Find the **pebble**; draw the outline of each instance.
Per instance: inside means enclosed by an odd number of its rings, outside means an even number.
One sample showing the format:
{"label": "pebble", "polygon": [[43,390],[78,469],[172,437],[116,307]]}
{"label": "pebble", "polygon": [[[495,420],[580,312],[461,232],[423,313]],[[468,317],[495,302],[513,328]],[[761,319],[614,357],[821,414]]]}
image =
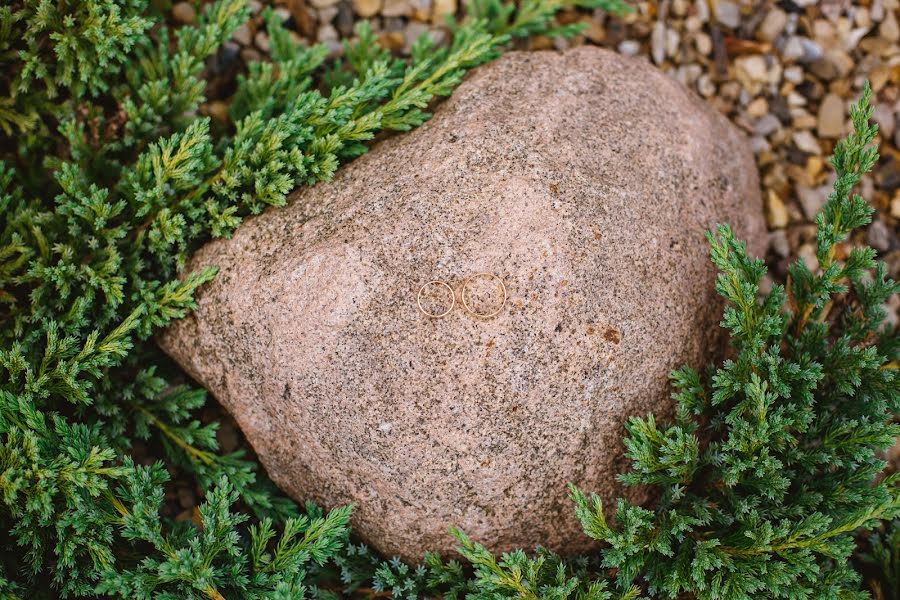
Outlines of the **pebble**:
{"label": "pebble", "polygon": [[447,15],[453,15],[456,13],[458,6],[457,0],[433,0],[431,20],[434,25],[444,25],[446,20]]}
{"label": "pebble", "polygon": [[835,94],[830,93],[825,96],[819,108],[817,122],[817,130],[820,137],[827,138],[838,138],[843,135],[844,125],[844,100]]}
{"label": "pebble", "polygon": [[697,90],[702,96],[707,98],[713,96],[716,91],[716,86],[708,74],[702,74],[697,80]]}
{"label": "pebble", "polygon": [[731,29],[735,29],[740,25],[741,17],[738,5],[732,2],[725,0],[717,0],[714,4],[716,19],[721,25]]}
{"label": "pebble", "polygon": [[823,186],[815,188],[811,188],[803,185],[797,185],[795,189],[799,202],[808,221],[814,222],[815,217],[824,205],[831,190],[830,186]]}
{"label": "pebble", "polygon": [[681,44],[681,38],[677,31],[673,29],[667,29],[665,43],[666,55],[670,57],[675,57],[677,54]]}
{"label": "pebble", "polygon": [[354,11],[361,17],[368,18],[378,14],[382,7],[382,0],[352,0]]}
{"label": "pebble", "polygon": [[633,56],[637,55],[640,51],[640,45],[638,41],[632,40],[623,40],[618,46],[618,51],[622,54],[628,56]]}
{"label": "pebble", "polygon": [[885,16],[885,12],[883,2],[880,0],[875,0],[872,4],[870,9],[871,19],[875,22],[879,23],[883,20]]}
{"label": "pebble", "polygon": [[762,40],[770,42],[774,41],[784,30],[788,22],[788,17],[787,13],[778,8],[773,8],[768,12],[760,25],[757,33]]}
{"label": "pebble", "polygon": [[785,69],[783,75],[785,80],[795,84],[800,84],[803,80],[803,70],[801,67],[794,65],[796,66],[791,66]]}
{"label": "pebble", "polygon": [[252,47],[243,48],[240,53],[241,60],[245,63],[259,62],[262,60],[262,56],[260,52]]}
{"label": "pebble", "polygon": [[665,58],[665,44],[666,30],[665,25],[662,20],[657,20],[654,24],[651,36],[651,57],[655,64],[661,65]]}
{"label": "pebble", "polygon": [[775,191],[770,189],[768,193],[766,205],[766,215],[769,226],[776,229],[783,229],[789,222],[789,215],[785,204]]}
{"label": "pebble", "polygon": [[254,38],[254,43],[256,47],[260,50],[265,53],[269,52],[271,48],[269,37],[266,32],[262,31],[258,31]]}
{"label": "pebble", "polygon": [[744,89],[752,95],[756,95],[760,93],[765,83],[769,82],[769,71],[765,59],[762,55],[750,55],[737,58],[734,63],[734,75]]}
{"label": "pebble", "polygon": [[320,42],[337,41],[339,38],[338,32],[334,26],[329,23],[325,23],[318,28],[317,33],[317,40]]}
{"label": "pebble", "polygon": [[412,14],[413,8],[407,0],[385,0],[384,4],[381,10],[382,16],[389,17],[395,17],[408,16]]}
{"label": "pebble", "polygon": [[791,92],[787,94],[787,100],[788,106],[794,108],[803,107],[807,105],[807,99],[802,95],[796,92]]}
{"label": "pebble", "polygon": [[891,202],[891,216],[897,219],[900,219],[900,195],[895,195]]}
{"label": "pebble", "polygon": [[411,18],[417,21],[424,22],[430,21],[432,16],[432,5],[431,0],[408,0],[412,9]]}
{"label": "pebble", "polygon": [[792,138],[797,148],[804,152],[811,154],[821,154],[822,151],[818,141],[814,135],[808,130],[794,131]]}
{"label": "pebble", "polygon": [[861,6],[856,8],[854,16],[854,21],[859,27],[866,28],[870,28],[872,25],[872,21],[870,13],[867,7]]}
{"label": "pebble", "polygon": [[390,31],[388,32],[383,32],[379,35],[378,40],[380,45],[390,50],[399,50],[403,48],[405,44],[405,37],[402,31]]}
{"label": "pebble", "polygon": [[252,34],[250,29],[248,25],[244,23],[237,28],[232,35],[232,39],[233,39],[237,42],[243,46],[247,46],[251,45],[252,41]]}
{"label": "pebble", "polygon": [[748,104],[746,109],[749,116],[756,118],[764,116],[768,111],[768,101],[763,97],[758,97]]}
{"label": "pebble", "polygon": [[705,33],[698,33],[694,40],[695,46],[699,53],[704,56],[708,56],[713,50],[713,43],[711,37]]}
{"label": "pebble", "polygon": [[309,0],[310,4],[315,8],[320,9],[330,7],[336,5],[340,0]]}
{"label": "pebble", "polygon": [[224,123],[228,120],[228,105],[224,102],[220,100],[215,100],[206,105],[206,112],[215,122]]}
{"label": "pebble", "polygon": [[404,51],[408,53],[411,51],[411,47],[420,36],[429,34],[429,26],[423,23],[414,22],[410,22],[405,29],[404,34],[405,43],[404,47]]}
{"label": "pebble", "polygon": [[309,38],[313,37],[315,33],[315,19],[313,13],[315,11],[307,6],[305,0],[287,0],[287,8],[293,20],[294,25],[298,33]]}
{"label": "pebble", "polygon": [[339,9],[338,6],[331,6],[323,8],[317,10],[319,24],[331,23],[339,13]]}
{"label": "pebble", "polygon": [[694,6],[696,13],[697,18],[702,22],[700,23],[705,23],[709,21],[710,17],[708,0],[696,0]]}
{"label": "pebble", "polygon": [[771,145],[765,138],[758,136],[753,136],[750,140],[752,150],[755,154],[759,154],[771,151]]}
{"label": "pebble", "polygon": [[823,52],[821,46],[816,42],[805,37],[799,36],[791,36],[787,41],[782,52],[783,59],[792,60],[796,60],[802,62],[811,62],[821,58]]}
{"label": "pebble", "polygon": [[879,125],[879,134],[885,138],[889,138],[893,135],[895,128],[895,114],[892,106],[885,103],[879,103],[874,106],[872,119]]}
{"label": "pebble", "polygon": [[892,243],[892,233],[885,223],[879,220],[874,220],[867,230],[866,239],[869,245],[878,251],[885,252],[891,249]]}
{"label": "pebble", "polygon": [[848,51],[855,49],[864,36],[870,31],[870,27],[858,27],[849,32],[844,38],[844,49]]}
{"label": "pebble", "polygon": [[175,4],[172,8],[172,15],[177,22],[183,24],[193,24],[196,20],[196,11],[191,3],[182,1]]}
{"label": "pebble", "polygon": [[783,258],[789,256],[791,252],[790,244],[787,237],[786,232],[782,229],[777,229],[769,233],[769,247],[779,256]]}
{"label": "pebble", "polygon": [[817,127],[817,118],[801,110],[802,112],[794,116],[792,126],[796,129],[811,129]]}
{"label": "pebble", "polygon": [[769,113],[764,115],[756,121],[754,128],[754,132],[758,135],[767,137],[781,129],[782,125],[778,118],[773,113]]}
{"label": "pebble", "polygon": [[888,12],[886,17],[879,27],[879,33],[881,38],[894,43],[900,41],[900,27],[898,24],[895,12],[892,10]]}
{"label": "pebble", "polygon": [[818,270],[819,264],[816,255],[815,246],[811,243],[805,243],[800,246],[797,253],[799,257],[810,271],[814,272]]}

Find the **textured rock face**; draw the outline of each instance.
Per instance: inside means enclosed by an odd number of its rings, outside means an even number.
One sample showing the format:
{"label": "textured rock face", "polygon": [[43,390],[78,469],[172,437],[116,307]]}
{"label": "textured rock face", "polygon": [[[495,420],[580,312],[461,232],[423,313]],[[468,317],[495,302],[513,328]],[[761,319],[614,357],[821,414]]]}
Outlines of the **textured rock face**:
{"label": "textured rock face", "polygon": [[[566,496],[567,481],[611,498],[619,493],[641,502],[642,490],[623,490],[614,477],[626,468],[621,441],[624,418],[638,413],[672,414],[666,373],[683,363],[702,366],[717,346],[720,310],[703,232],[718,222],[729,222],[757,254],[764,249],[764,229],[754,161],[740,133],[670,79],[645,64],[587,46],[566,53],[513,53],[476,71],[421,129],[388,140],[338,173],[334,182],[298,192],[290,205],[247,221],[231,240],[211,243],[198,252],[189,268],[218,265],[219,277],[199,294],[199,309],[160,335],[161,346],[224,404],[237,420],[275,482],[297,499],[312,498],[327,505],[355,502],[355,530],[382,553],[417,559],[425,548],[447,553],[455,546],[446,529],[453,524],[496,551],[542,544],[569,553],[587,546]],[[467,304],[478,313],[500,312],[489,320],[475,317],[463,307],[460,294],[468,276],[486,272],[499,276],[509,295],[504,305],[497,279],[476,277],[466,289]],[[433,314],[451,308],[450,291],[430,280],[441,280],[455,291],[455,305],[439,320],[424,316],[416,301]]]}

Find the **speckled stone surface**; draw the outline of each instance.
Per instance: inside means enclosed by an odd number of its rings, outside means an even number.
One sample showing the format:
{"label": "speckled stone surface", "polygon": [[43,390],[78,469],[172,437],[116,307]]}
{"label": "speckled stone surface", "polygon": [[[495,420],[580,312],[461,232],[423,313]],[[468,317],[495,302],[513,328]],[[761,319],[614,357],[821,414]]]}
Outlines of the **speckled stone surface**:
{"label": "speckled stone surface", "polygon": [[[638,413],[672,414],[666,373],[685,362],[701,367],[718,347],[720,311],[703,231],[718,222],[730,222],[755,254],[763,251],[765,230],[753,157],[739,131],[672,80],[642,62],[584,46],[566,53],[514,53],[478,69],[422,128],[388,140],[340,171],[333,182],[295,193],[290,205],[246,221],[231,240],[212,242],[197,253],[188,268],[217,264],[220,275],[199,294],[199,309],[161,334],[159,343],[233,414],[275,482],[296,499],[313,499],[328,506],[353,502],[356,532],[381,552],[416,560],[426,548],[448,554],[455,545],[446,528],[454,524],[495,551],[541,544],[567,553],[584,549],[589,543],[575,521],[565,486],[570,481],[610,499],[622,493],[637,501],[646,500],[643,490],[623,490],[614,477],[628,466],[621,445],[624,418]],[[484,271],[501,277],[509,298],[496,317],[481,320],[465,312],[459,294],[466,278]],[[456,292],[456,305],[443,319],[427,319],[416,306],[420,286],[437,278]],[[466,299],[477,312],[491,312],[503,299],[495,280],[476,278]],[[450,293],[438,285],[427,287],[421,298],[425,309],[439,313],[450,306]]]}

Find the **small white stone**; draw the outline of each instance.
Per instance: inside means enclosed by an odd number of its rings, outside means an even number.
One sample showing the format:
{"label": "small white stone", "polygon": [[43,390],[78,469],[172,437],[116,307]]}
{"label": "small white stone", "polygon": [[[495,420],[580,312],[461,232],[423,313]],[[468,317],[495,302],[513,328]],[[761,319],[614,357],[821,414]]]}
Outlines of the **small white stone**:
{"label": "small white stone", "polygon": [[760,55],[749,55],[751,56],[741,57],[735,61],[736,68],[742,71],[746,76],[755,81],[766,81],[767,77],[767,65],[764,57]]}
{"label": "small white stone", "polygon": [[817,120],[817,130],[820,137],[827,138],[838,138],[842,136],[844,132],[844,102],[837,94],[829,93],[822,101],[819,108]]}
{"label": "small white stone", "polygon": [[866,34],[870,31],[870,27],[857,27],[849,32],[844,38],[844,50],[849,51],[855,49]]}
{"label": "small white stone", "polygon": [[325,23],[318,28],[317,35],[317,41],[322,42],[337,41],[339,37],[338,33],[334,26],[329,23]]}
{"label": "small white stone", "polygon": [[799,93],[793,91],[788,94],[786,98],[789,106],[792,107],[802,107],[807,105],[807,99]]}
{"label": "small white stone", "polygon": [[708,22],[710,17],[708,1],[706,0],[696,0],[695,4],[696,14],[697,18],[703,23]]}
{"label": "small white stone", "polygon": [[707,33],[698,33],[694,40],[697,50],[701,55],[706,56],[710,55],[713,49],[712,39]]}
{"label": "small white stone", "polygon": [[776,230],[769,233],[769,246],[778,256],[785,257],[789,256],[791,251],[790,245],[784,230]]}
{"label": "small white stone", "polygon": [[666,31],[664,23],[660,20],[657,20],[654,24],[651,36],[651,56],[655,64],[658,65],[662,64],[665,58],[665,39]]}
{"label": "small white stone", "polygon": [[782,124],[776,116],[770,113],[764,115],[758,120],[754,126],[754,131],[757,135],[764,136],[769,136],[782,128]]}
{"label": "small white stone", "polygon": [[738,5],[727,0],[718,0],[714,6],[715,13],[717,21],[724,26],[733,29],[737,28],[740,24],[741,17]]}
{"label": "small white stone", "polygon": [[702,96],[707,98],[713,96],[716,91],[716,86],[707,74],[702,74],[697,80],[697,90]]}
{"label": "small white stone", "polygon": [[830,186],[822,186],[814,188],[810,188],[802,185],[797,185],[795,189],[799,202],[808,221],[814,222],[815,217],[825,203],[831,190]]}
{"label": "small white stone", "polygon": [[766,15],[758,30],[759,37],[765,41],[773,42],[784,30],[788,21],[788,17],[787,13],[778,8],[772,8]]}
{"label": "small white stone", "polygon": [[822,151],[818,141],[814,135],[808,130],[795,131],[792,137],[793,140],[798,149],[809,154],[819,155]]}
{"label": "small white stone", "polygon": [[894,11],[889,11],[886,17],[879,27],[879,32],[881,37],[893,43],[900,41],[900,27],[898,24],[896,16]]}
{"label": "small white stone", "polygon": [[618,46],[618,52],[624,55],[629,56],[634,56],[638,54],[640,50],[640,45],[638,41],[632,40],[623,40]]}
{"label": "small white stone", "polygon": [[879,125],[879,134],[885,138],[889,138],[893,135],[895,128],[895,114],[892,106],[885,103],[880,103],[875,105],[873,112],[873,120]]}
{"label": "small white stone", "polygon": [[795,65],[787,68],[784,71],[784,79],[792,83],[797,84],[801,83],[803,80],[804,70],[800,67]]}
{"label": "small white stone", "polygon": [[792,36],[788,38],[782,51],[782,57],[787,60],[796,60],[804,62],[811,62],[818,59],[822,56],[822,50],[820,45],[814,41],[802,36]]}
{"label": "small white stone", "polygon": [[817,259],[814,245],[810,243],[806,243],[801,246],[798,251],[798,254],[800,258],[805,264],[808,269],[813,272],[818,271],[819,264]]}
{"label": "small white stone", "polygon": [[667,29],[666,34],[666,55],[670,57],[675,57],[677,54],[680,47],[681,38],[677,31],[673,29]]}
{"label": "small white stone", "polygon": [[873,21],[878,23],[882,22],[885,16],[885,12],[883,2],[880,0],[874,0],[871,6],[870,11],[870,16]]}

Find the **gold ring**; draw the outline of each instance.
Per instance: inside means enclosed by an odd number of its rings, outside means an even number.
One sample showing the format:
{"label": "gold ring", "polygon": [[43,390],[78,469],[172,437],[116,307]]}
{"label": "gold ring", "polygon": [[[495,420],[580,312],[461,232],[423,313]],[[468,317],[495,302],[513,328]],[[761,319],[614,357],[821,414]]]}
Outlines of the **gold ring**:
{"label": "gold ring", "polygon": [[[501,278],[494,274],[484,272],[486,273],[479,273],[468,278],[465,282],[461,291],[461,298],[464,308],[471,314],[479,318],[487,319],[496,315],[504,308],[507,298],[507,290]],[[469,305],[466,299],[466,290],[470,282],[479,277],[486,277],[497,280],[503,292],[503,299],[498,309],[488,314],[480,314],[473,310]]]}
{"label": "gold ring", "polygon": [[[417,296],[417,304],[420,311],[425,315],[431,318],[440,318],[445,316],[451,312],[455,305],[455,293],[451,287],[445,282],[437,280],[432,280],[421,286]],[[449,291],[451,298],[451,305],[447,310],[439,314],[430,313],[422,306],[421,297],[426,287],[433,284],[443,286]]]}

